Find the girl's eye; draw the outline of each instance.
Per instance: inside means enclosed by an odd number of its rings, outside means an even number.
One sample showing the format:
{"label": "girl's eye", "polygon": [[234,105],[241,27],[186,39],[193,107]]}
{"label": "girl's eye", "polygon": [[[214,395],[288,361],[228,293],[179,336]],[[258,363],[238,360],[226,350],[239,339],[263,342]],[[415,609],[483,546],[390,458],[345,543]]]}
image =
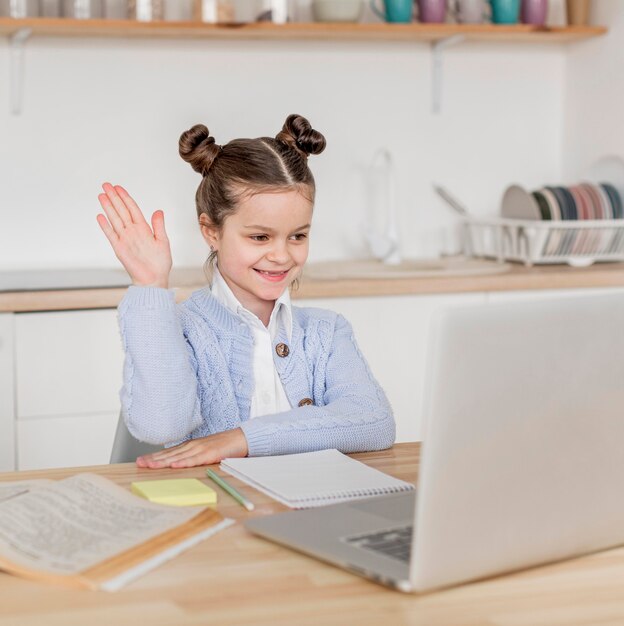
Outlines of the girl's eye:
{"label": "girl's eye", "polygon": [[266,235],[251,235],[250,237],[253,241],[264,242],[268,240],[268,236]]}
{"label": "girl's eye", "polygon": [[300,233],[293,235],[293,239],[297,241],[302,241],[306,239],[307,237],[307,233]]}

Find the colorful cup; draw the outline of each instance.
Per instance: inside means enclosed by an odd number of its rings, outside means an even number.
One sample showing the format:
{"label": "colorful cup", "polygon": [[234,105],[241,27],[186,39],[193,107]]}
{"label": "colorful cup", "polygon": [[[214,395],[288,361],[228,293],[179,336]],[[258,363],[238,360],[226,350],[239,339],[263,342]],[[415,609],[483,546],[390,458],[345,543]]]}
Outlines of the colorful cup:
{"label": "colorful cup", "polygon": [[370,7],[382,19],[389,23],[408,23],[412,21],[413,5],[413,0],[384,0],[384,9],[383,11],[378,8],[376,0],[371,0]]}
{"label": "colorful cup", "polygon": [[539,26],[545,25],[548,8],[548,0],[522,0],[521,11],[521,21],[525,24],[529,24]]}
{"label": "colorful cup", "polygon": [[569,26],[570,25],[575,25],[577,26],[589,24],[589,0],[566,0],[567,16]]}
{"label": "colorful cup", "polygon": [[424,23],[443,23],[446,18],[446,0],[417,0],[419,20]]}
{"label": "colorful cup", "polygon": [[514,24],[518,22],[520,9],[520,0],[490,0],[492,11],[492,22],[496,24]]}

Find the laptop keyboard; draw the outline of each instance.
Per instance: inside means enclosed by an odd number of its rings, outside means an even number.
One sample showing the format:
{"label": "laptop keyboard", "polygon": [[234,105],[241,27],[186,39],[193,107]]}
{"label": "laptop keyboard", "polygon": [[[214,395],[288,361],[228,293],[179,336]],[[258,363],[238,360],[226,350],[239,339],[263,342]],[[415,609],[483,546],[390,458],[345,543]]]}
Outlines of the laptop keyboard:
{"label": "laptop keyboard", "polygon": [[412,535],[413,527],[411,525],[403,527],[395,528],[383,531],[378,531],[364,535],[346,537],[344,540],[351,545],[364,549],[379,553],[394,559],[405,563],[409,563],[411,553]]}

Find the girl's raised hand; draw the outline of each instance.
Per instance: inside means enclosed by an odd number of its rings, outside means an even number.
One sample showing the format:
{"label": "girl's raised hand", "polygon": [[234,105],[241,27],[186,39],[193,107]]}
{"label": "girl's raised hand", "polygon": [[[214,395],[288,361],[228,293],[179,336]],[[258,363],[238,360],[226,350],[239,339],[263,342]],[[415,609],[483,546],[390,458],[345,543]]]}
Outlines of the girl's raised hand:
{"label": "girl's raised hand", "polygon": [[160,210],[153,213],[150,227],[136,203],[122,187],[104,183],[103,188],[104,192],[97,197],[105,214],[97,214],[97,221],[110,243],[116,255],[130,276],[134,285],[163,287],[167,289],[172,263],[171,251],[164,224],[164,214]]}
{"label": "girl's raised hand", "polygon": [[184,468],[218,463],[225,458],[238,458],[247,456],[248,452],[247,440],[241,428],[237,428],[205,437],[191,440],[177,446],[136,458],[136,463],[138,467],[154,469],[159,469],[167,467],[174,468]]}

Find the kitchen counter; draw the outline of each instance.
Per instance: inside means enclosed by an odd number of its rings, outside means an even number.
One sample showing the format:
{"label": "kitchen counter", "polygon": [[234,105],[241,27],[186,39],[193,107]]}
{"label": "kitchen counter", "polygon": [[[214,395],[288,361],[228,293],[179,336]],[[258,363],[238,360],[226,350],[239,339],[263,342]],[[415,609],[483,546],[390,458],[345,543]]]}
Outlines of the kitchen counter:
{"label": "kitchen counter", "polygon": [[[529,268],[513,264],[508,272],[465,276],[439,274],[434,276],[374,279],[315,280],[303,278],[298,290],[293,292],[293,299],[368,296],[382,296],[497,291],[624,287],[624,263],[603,263],[584,268],[574,268],[563,265],[541,266]],[[17,312],[109,308],[117,307],[126,290],[123,279],[120,286],[102,287],[101,273],[111,270],[93,270],[92,284],[98,287],[57,288],[5,291],[0,292],[0,312]],[[179,268],[172,271],[171,285],[176,291],[176,297],[179,301],[185,299],[195,290],[205,285],[207,281],[201,268]],[[48,270],[41,285],[66,284],[64,277],[67,273],[59,270],[56,282],[54,272]]]}

